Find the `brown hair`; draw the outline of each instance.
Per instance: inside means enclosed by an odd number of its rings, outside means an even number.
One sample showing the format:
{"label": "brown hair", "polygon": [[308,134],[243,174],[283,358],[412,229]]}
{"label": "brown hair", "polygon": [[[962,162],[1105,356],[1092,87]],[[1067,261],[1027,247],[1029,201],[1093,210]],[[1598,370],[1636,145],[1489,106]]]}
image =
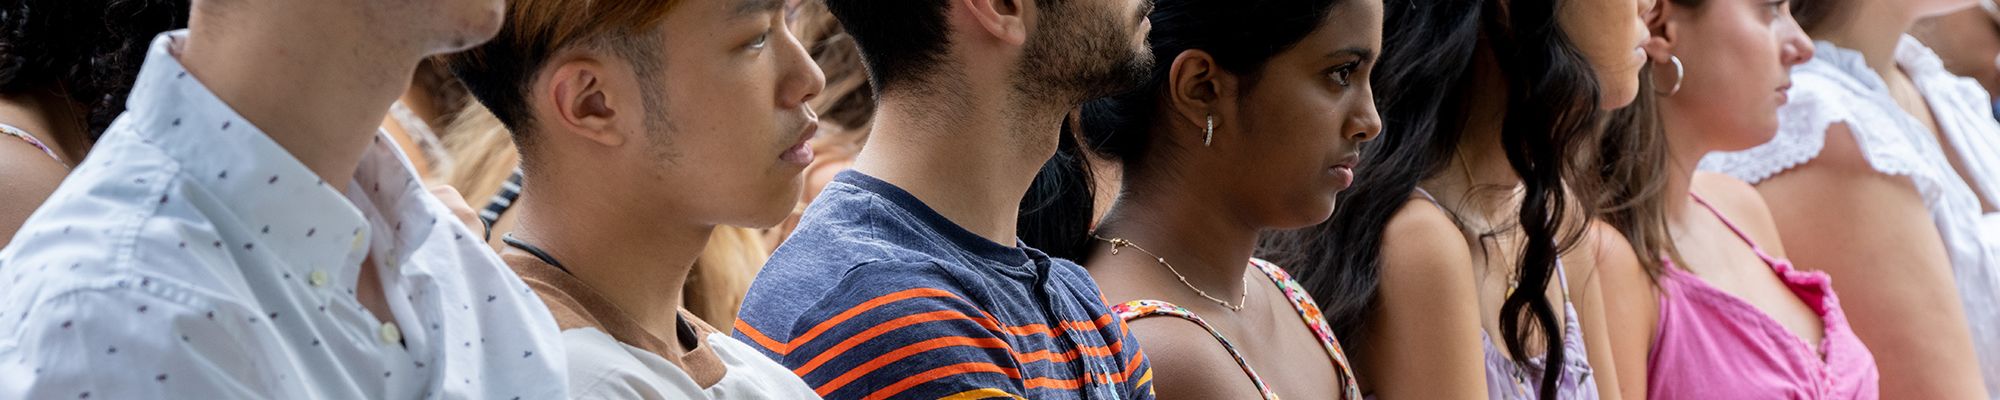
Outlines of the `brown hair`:
{"label": "brown hair", "polygon": [[560,50],[581,46],[606,49],[623,56],[643,75],[661,68],[649,63],[656,51],[657,35],[647,35],[678,1],[672,0],[600,0],[584,1],[540,0],[508,0],[506,18],[495,38],[470,50],[444,57],[446,63],[473,96],[486,106],[501,123],[515,133],[520,145],[530,145],[533,141],[521,134],[532,120],[526,99],[538,71]]}
{"label": "brown hair", "polygon": [[498,193],[504,181],[509,177],[519,161],[510,132],[489,110],[476,102],[468,102],[457,114],[445,129],[442,140],[447,154],[454,161],[447,170],[437,172],[444,182],[455,187],[466,197],[466,201],[477,208],[483,208],[489,199]]}
{"label": "brown hair", "polygon": [[[1590,202],[1599,217],[1619,231],[1633,247],[1643,268],[1655,278],[1664,271],[1663,258],[1685,265],[1672,241],[1667,216],[1667,197],[1681,194],[1662,193],[1669,178],[1667,165],[1671,160],[1666,131],[1659,113],[1661,99],[1652,78],[1657,64],[1649,64],[1641,70],[1639,93],[1631,105],[1613,112],[1605,129],[1597,151],[1579,167],[1596,169],[1597,174],[1585,176],[1596,179],[1583,186],[1592,188]],[[1692,8],[1702,7],[1705,0],[1668,0],[1677,5]]]}

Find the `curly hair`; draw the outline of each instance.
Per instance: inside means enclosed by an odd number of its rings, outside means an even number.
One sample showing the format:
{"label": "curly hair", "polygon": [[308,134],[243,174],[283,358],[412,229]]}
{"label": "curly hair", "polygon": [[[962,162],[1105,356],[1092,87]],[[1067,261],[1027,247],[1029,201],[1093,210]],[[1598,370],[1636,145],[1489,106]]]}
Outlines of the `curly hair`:
{"label": "curly hair", "polygon": [[151,38],[162,32],[187,27],[190,0],[13,0],[0,3],[0,94],[13,95],[43,91],[53,91],[75,104],[81,112],[89,141],[95,141],[125,107],[125,101],[142,66]]}

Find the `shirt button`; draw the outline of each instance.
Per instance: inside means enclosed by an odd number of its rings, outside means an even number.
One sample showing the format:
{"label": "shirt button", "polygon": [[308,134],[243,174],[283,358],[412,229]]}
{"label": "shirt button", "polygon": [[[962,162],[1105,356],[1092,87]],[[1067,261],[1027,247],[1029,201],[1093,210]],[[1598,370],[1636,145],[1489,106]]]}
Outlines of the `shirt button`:
{"label": "shirt button", "polygon": [[398,327],[392,322],[386,322],[381,325],[380,332],[380,338],[384,344],[397,344],[401,342],[402,336]]}
{"label": "shirt button", "polygon": [[310,273],[308,279],[310,284],[314,287],[324,287],[328,281],[328,275],[322,270],[315,270]]}

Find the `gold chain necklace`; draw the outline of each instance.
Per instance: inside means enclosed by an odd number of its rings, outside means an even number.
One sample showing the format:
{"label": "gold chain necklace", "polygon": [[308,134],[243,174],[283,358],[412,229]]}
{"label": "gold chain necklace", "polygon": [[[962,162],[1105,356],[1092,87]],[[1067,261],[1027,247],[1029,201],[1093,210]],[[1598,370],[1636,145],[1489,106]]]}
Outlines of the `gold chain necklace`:
{"label": "gold chain necklace", "polygon": [[1233,311],[1240,311],[1247,304],[1248,284],[1248,278],[1242,278],[1243,287],[1241,299],[1234,305],[1210,295],[1201,289],[1191,284],[1185,276],[1177,271],[1167,260],[1131,241],[1121,238],[1105,238],[1101,236],[1091,235],[1096,239],[1112,245],[1112,254],[1117,255],[1122,247],[1131,247],[1153,257],[1155,261],[1170,270],[1184,285],[1203,297]]}

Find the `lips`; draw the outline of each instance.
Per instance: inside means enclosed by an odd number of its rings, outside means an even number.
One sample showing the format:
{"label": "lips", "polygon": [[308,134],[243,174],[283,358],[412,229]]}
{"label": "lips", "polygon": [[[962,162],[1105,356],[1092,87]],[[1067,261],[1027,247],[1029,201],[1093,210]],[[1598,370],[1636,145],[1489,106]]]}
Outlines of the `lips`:
{"label": "lips", "polygon": [[820,126],[815,120],[809,119],[804,125],[796,143],[781,154],[779,158],[784,161],[803,167],[811,164],[814,158],[814,154],[809,141],[815,137]]}
{"label": "lips", "polygon": [[1337,163],[1329,168],[1329,172],[1338,180],[1340,189],[1350,188],[1355,178],[1354,168],[1358,165],[1359,159],[1359,155],[1355,153],[1350,153],[1344,157]]}

